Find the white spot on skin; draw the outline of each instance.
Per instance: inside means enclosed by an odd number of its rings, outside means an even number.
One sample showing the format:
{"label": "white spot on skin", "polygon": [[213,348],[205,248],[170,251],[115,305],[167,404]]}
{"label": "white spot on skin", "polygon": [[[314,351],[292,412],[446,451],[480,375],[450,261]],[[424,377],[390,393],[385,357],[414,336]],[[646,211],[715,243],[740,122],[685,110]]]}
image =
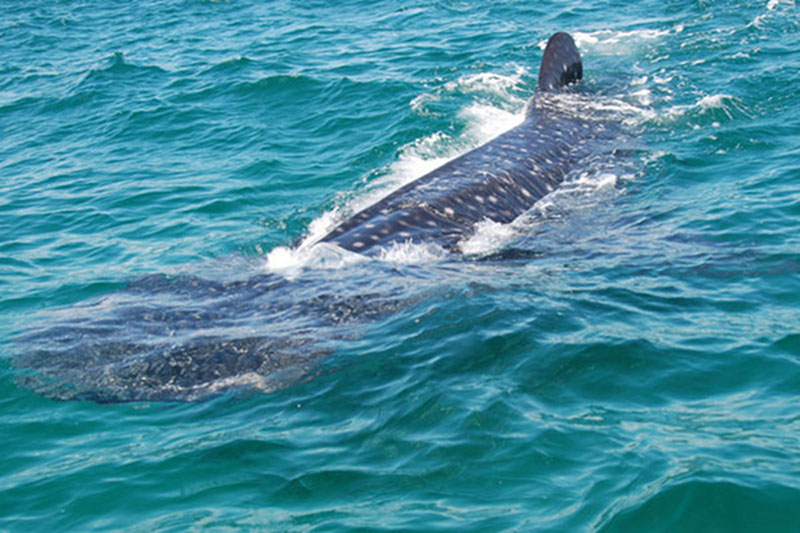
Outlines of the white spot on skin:
{"label": "white spot on skin", "polygon": [[497,203],[498,201],[498,200],[494,195],[490,195],[488,198],[491,203]]}
{"label": "white spot on skin", "polygon": [[360,248],[364,247],[364,243],[360,241],[357,241],[353,243],[353,247],[358,248]]}
{"label": "white spot on skin", "polygon": [[452,208],[448,207],[445,208],[445,213],[449,216],[454,216],[455,214],[454,210]]}

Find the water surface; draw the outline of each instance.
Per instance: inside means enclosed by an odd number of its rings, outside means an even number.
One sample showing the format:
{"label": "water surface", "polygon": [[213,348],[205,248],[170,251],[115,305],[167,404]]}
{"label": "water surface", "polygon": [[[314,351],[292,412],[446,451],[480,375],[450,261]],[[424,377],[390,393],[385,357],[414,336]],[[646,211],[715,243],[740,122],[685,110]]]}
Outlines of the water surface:
{"label": "water surface", "polygon": [[[14,531],[242,529],[310,530],[795,531],[800,527],[800,408],[800,307],[799,22],[794,1],[745,2],[415,3],[170,2],[156,0],[127,7],[92,2],[7,4],[0,22],[0,424],[5,446],[0,463],[0,528]],[[345,217],[416,177],[519,123],[534,90],[543,43],[559,29],[573,33],[584,59],[584,82],[576,106],[620,123],[619,151],[583,162],[561,188],[512,225],[483,224],[455,258],[432,246],[397,247],[370,261],[309,245]],[[42,383],[26,366],[49,341],[45,359],[61,381]],[[160,385],[183,363],[200,370],[170,390]],[[252,366],[273,353],[272,368]]]}

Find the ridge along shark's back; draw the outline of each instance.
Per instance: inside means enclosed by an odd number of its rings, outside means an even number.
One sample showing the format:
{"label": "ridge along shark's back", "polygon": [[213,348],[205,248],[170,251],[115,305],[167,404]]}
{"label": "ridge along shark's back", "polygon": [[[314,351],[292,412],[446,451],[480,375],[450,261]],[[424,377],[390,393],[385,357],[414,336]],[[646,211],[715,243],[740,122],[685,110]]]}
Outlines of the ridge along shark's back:
{"label": "ridge along shark's back", "polygon": [[[486,219],[503,223],[510,222],[559,185],[576,159],[580,157],[575,140],[585,136],[590,127],[586,121],[565,119],[554,114],[534,113],[536,96],[524,122],[483,145],[452,160],[440,167],[393,192],[376,203],[351,217],[321,239],[349,250],[362,253],[377,247],[386,247],[399,242],[434,242],[452,251],[459,251],[458,243],[471,234],[476,223]],[[568,33],[558,32],[550,37],[541,61],[537,92],[554,92],[582,78],[582,62],[574,41]]]}

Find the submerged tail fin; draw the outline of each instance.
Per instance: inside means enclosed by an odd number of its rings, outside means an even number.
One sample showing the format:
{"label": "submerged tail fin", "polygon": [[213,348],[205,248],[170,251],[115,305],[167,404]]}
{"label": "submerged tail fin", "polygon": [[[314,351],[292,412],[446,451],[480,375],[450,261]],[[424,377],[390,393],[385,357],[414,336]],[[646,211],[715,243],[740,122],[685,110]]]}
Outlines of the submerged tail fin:
{"label": "submerged tail fin", "polygon": [[556,91],[571,83],[579,81],[582,77],[582,67],[581,58],[573,39],[570,35],[564,32],[558,32],[551,36],[547,44],[541,63],[538,81],[538,90],[543,91]]}

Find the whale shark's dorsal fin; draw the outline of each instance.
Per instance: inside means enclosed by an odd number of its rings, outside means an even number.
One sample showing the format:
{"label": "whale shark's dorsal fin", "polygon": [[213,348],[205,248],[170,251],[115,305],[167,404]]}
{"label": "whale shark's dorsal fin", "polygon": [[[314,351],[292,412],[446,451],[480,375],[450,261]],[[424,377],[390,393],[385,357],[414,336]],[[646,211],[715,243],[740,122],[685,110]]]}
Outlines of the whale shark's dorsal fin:
{"label": "whale shark's dorsal fin", "polygon": [[580,55],[573,39],[568,33],[559,32],[552,35],[548,41],[541,63],[538,80],[538,91],[556,91],[569,84],[579,81],[582,77],[582,64]]}

